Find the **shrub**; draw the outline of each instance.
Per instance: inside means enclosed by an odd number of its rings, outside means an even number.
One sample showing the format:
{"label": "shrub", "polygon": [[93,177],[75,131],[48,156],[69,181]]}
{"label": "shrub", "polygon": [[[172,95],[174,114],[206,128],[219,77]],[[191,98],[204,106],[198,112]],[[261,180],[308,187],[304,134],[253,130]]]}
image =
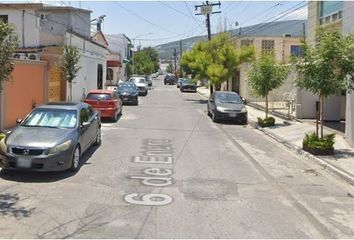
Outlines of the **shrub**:
{"label": "shrub", "polygon": [[262,127],[262,128],[265,127],[274,126],[275,124],[275,119],[272,117],[268,117],[264,119],[260,118],[258,118],[258,125]]}
{"label": "shrub", "polygon": [[323,150],[333,150],[335,141],[334,142],[335,136],[336,135],[332,133],[332,134],[325,135],[323,138],[319,138],[315,133],[310,133],[312,134],[306,134],[304,139],[303,140],[303,145],[305,148]]}

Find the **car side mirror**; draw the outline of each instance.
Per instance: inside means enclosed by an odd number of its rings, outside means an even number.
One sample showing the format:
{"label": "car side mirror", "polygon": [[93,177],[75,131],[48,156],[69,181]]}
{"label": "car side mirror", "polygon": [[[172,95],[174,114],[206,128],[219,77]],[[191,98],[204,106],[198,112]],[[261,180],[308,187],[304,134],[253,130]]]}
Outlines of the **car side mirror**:
{"label": "car side mirror", "polygon": [[82,128],[88,127],[91,123],[89,122],[83,122],[81,125]]}
{"label": "car side mirror", "polygon": [[243,103],[245,104],[246,103],[246,99],[242,97],[243,98],[241,98]]}
{"label": "car side mirror", "polygon": [[19,125],[20,125],[23,120],[24,119],[18,118],[16,120],[16,124]]}
{"label": "car side mirror", "polygon": [[213,103],[215,101],[212,99],[208,99],[210,100],[208,101]]}

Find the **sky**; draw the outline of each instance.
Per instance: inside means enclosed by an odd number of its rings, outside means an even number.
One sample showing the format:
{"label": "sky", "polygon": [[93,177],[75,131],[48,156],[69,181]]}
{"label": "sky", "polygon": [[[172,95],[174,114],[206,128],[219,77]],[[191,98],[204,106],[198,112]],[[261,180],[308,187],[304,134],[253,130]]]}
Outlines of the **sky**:
{"label": "sky", "polygon": [[[143,47],[156,45],[195,36],[203,35],[207,34],[204,15],[194,15],[200,12],[200,9],[196,10],[194,6],[202,3],[202,1],[41,1],[50,4],[79,7],[93,11],[91,15],[92,19],[102,15],[106,15],[103,26],[103,32],[107,34],[123,33],[130,38],[135,40],[135,45],[141,44]],[[220,7],[214,6],[212,11],[221,11],[221,13],[211,15],[211,32],[215,33],[221,30],[228,29],[234,29],[259,23],[279,20],[300,19],[307,19],[307,8],[306,1],[221,1]],[[214,3],[218,3],[218,1],[208,1]],[[96,26],[92,26],[93,31]],[[35,2],[42,2],[38,0]]]}

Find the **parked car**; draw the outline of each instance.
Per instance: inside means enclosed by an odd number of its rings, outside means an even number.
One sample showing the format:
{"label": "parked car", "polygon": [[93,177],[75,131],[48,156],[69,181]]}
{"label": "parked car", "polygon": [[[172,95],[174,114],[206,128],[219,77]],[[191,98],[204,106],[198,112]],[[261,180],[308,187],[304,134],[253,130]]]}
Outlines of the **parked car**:
{"label": "parked car", "polygon": [[148,93],[148,85],[144,77],[134,76],[129,79],[129,83],[130,82],[134,83],[137,87],[138,89],[139,95],[144,95],[145,97]]}
{"label": "parked car", "polygon": [[192,82],[194,81],[187,79],[183,79],[185,80],[181,81],[180,87],[180,91],[183,92],[187,91],[196,92],[197,87],[195,83],[196,82]]}
{"label": "parked car", "polygon": [[137,87],[134,83],[128,82],[126,83],[124,83],[119,86],[117,91],[118,95],[122,101],[124,103],[122,104],[131,103],[137,105],[138,105],[138,91]]}
{"label": "parked car", "polygon": [[154,73],[150,75],[152,79],[154,79],[158,78],[158,73]]}
{"label": "parked car", "polygon": [[152,87],[152,80],[150,76],[148,76],[147,75],[146,80],[148,84],[148,87]]}
{"label": "parked car", "polygon": [[177,82],[177,88],[180,88],[181,83],[186,79],[183,78],[179,78]]}
{"label": "parked car", "polygon": [[122,101],[118,96],[117,91],[96,89],[97,90],[93,90],[89,91],[89,92],[84,100],[85,103],[89,104],[96,110],[100,112],[100,116],[103,118],[111,118],[115,123],[118,119],[119,115],[123,114],[122,113]]}
{"label": "parked car", "polygon": [[208,115],[212,117],[213,123],[223,119],[228,120],[234,120],[242,123],[243,124],[247,124],[248,118],[247,114],[247,110],[241,98],[237,93],[225,91],[226,92],[215,91],[210,97],[208,101],[207,106]]}
{"label": "parked car", "polygon": [[52,103],[37,107],[23,120],[17,119],[18,125],[7,136],[0,141],[0,167],[6,169],[41,171],[63,171],[68,169],[75,171],[79,168],[81,155],[93,144],[99,145],[101,142],[101,125],[99,113],[86,103],[64,103]]}
{"label": "parked car", "polygon": [[164,85],[168,84],[172,85],[176,84],[177,80],[175,75],[173,74],[167,74],[164,79]]}

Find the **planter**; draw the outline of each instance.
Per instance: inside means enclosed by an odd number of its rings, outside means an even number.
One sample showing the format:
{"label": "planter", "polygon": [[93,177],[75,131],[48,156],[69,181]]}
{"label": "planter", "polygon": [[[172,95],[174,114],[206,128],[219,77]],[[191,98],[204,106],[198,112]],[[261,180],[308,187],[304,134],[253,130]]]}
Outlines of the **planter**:
{"label": "planter", "polygon": [[275,125],[275,119],[272,117],[267,117],[269,118],[261,119],[263,118],[258,118],[258,125],[262,127],[262,128],[266,127],[270,127]]}
{"label": "planter", "polygon": [[314,155],[324,155],[322,156],[329,155],[333,155],[334,153],[334,148],[328,149],[312,148],[308,147],[308,146],[303,144],[303,150],[310,153]]}

